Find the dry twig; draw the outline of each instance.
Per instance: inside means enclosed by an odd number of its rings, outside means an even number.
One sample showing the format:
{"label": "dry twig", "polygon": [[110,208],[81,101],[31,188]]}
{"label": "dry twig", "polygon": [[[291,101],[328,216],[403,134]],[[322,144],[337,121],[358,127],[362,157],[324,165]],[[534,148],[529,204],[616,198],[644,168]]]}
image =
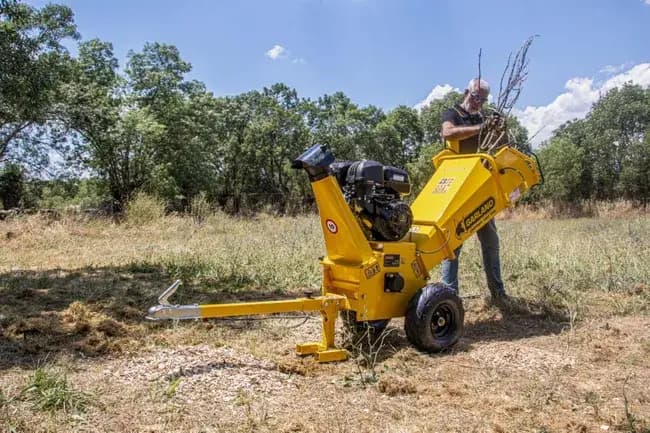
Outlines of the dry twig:
{"label": "dry twig", "polygon": [[[528,75],[528,68],[529,60],[527,55],[530,47],[537,34],[528,38],[513,57],[512,53],[509,55],[508,60],[501,77],[499,91],[497,101],[494,108],[490,108],[490,112],[479,136],[479,148],[483,151],[488,153],[493,151],[505,141],[511,142],[513,138],[512,134],[507,131],[506,124],[506,120],[517,101],[520,95],[523,83],[526,79]],[[479,55],[479,69],[480,67],[480,53]]]}

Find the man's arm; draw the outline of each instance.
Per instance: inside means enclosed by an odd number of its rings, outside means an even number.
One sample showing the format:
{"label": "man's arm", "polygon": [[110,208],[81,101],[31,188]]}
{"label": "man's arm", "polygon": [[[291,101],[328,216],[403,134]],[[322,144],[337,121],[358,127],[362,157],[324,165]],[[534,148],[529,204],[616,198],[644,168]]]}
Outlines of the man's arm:
{"label": "man's arm", "polygon": [[476,135],[480,132],[481,128],[481,124],[466,126],[458,126],[454,125],[451,121],[444,121],[442,125],[442,133],[443,139],[448,140],[462,140]]}

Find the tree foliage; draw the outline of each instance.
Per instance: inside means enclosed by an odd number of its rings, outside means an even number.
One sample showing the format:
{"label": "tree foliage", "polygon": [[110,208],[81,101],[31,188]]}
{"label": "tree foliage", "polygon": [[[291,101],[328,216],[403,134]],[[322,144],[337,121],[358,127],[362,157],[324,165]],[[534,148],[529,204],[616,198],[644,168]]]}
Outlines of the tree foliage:
{"label": "tree foliage", "polygon": [[624,198],[644,204],[650,201],[648,173],[648,132],[650,128],[650,89],[644,89],[638,85],[626,84],[620,88],[614,88],[594,104],[589,114],[584,119],[568,122],[556,130],[553,136],[542,148],[540,153],[546,169],[548,182],[543,191],[545,197],[562,200],[583,200],[587,199],[608,200]]}
{"label": "tree foliage", "polygon": [[[186,210],[196,196],[235,212],[271,207],[289,212],[308,204],[311,190],[305,176],[290,169],[292,159],[313,143],[328,144],[340,160],[370,159],[409,169],[415,194],[432,175],[431,157],[441,148],[441,118],[444,111],[462,99],[462,94],[453,91],[418,111],[403,105],[387,111],[375,106],[359,106],[341,91],[312,99],[300,97],[295,90],[282,83],[232,96],[215,96],[200,82],[186,78],[192,67],[174,45],[151,42],[138,51],[130,51],[121,70],[110,42],[93,39],[80,42],[74,58],[66,49],[63,41],[78,39],[71,9],[55,4],[36,8],[15,0],[0,0],[0,159],[22,160],[26,167],[44,167],[55,152],[78,178],[92,178],[93,192],[86,194],[95,201],[102,192],[113,209],[124,209],[126,203],[141,191],[160,197],[171,209]],[[603,95],[585,119],[565,123],[539,151],[547,182],[535,197],[563,201],[626,198],[644,204],[650,200],[650,90],[629,84]],[[28,170],[7,165],[2,173],[3,197],[16,204],[6,185],[21,185]],[[514,145],[529,151],[528,131],[512,116],[506,120]],[[76,196],[65,188],[75,182],[38,186],[41,196],[53,197],[52,203]],[[27,182],[24,191],[31,191],[33,185]]]}
{"label": "tree foliage", "polygon": [[10,163],[4,166],[0,173],[0,199],[4,209],[10,209],[19,207],[21,204],[21,199],[23,195],[24,185],[25,182],[23,170],[18,164]]}
{"label": "tree foliage", "polygon": [[33,129],[57,118],[62,98],[61,91],[62,85],[69,81],[70,56],[61,42],[67,38],[79,38],[74,24],[72,10],[66,6],[50,4],[38,9],[14,0],[0,0],[0,160],[4,159],[14,146],[30,147],[38,145]]}

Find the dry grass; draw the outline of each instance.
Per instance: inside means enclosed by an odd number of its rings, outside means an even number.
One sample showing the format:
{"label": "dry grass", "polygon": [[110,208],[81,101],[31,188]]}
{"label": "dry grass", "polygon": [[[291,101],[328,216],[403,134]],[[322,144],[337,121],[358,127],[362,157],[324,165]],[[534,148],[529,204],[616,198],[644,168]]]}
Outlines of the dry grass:
{"label": "dry grass", "polygon": [[[501,220],[498,224],[502,240],[503,272],[507,287],[518,301],[506,313],[486,305],[482,298],[486,293],[477,240],[466,242],[461,259],[461,290],[466,299],[466,335],[451,353],[433,356],[419,353],[407,344],[399,319],[391,322],[389,335],[373,356],[373,364],[354,362],[320,366],[310,358],[296,358],[292,344],[319,338],[320,322],[315,316],[299,327],[300,320],[285,318],[264,321],[224,320],[172,323],[144,323],[144,311],[175,277],[185,281],[174,302],[207,302],[290,297],[318,287],[320,276],[318,257],[324,253],[319,224],[314,216],[283,218],[261,215],[253,219],[239,219],[201,209],[193,218],[150,216],[139,222],[118,224],[103,220],[49,220],[35,216],[0,222],[0,425],[4,431],[39,432],[160,432],[452,432],[561,432],[646,431],[650,426],[650,216],[634,215],[613,219]],[[85,411],[39,410],[24,392],[42,369],[65,372],[65,382],[54,381],[60,388],[93,396]],[[372,372],[373,382],[357,380]]]}
{"label": "dry grass", "polygon": [[528,221],[532,220],[551,219],[586,218],[625,218],[643,216],[647,216],[650,212],[650,208],[644,208],[632,202],[623,200],[613,202],[597,201],[584,201],[576,203],[572,203],[545,201],[539,202],[533,205],[521,204],[513,208],[509,208],[500,214],[499,219],[514,220],[524,220]]}

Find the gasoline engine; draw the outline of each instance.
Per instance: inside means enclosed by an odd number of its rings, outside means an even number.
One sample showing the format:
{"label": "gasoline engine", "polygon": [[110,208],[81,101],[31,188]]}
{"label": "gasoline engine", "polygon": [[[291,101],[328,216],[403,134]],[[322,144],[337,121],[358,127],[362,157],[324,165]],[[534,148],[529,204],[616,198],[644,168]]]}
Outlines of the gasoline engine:
{"label": "gasoline engine", "polygon": [[408,174],[405,170],[391,166],[386,166],[378,162],[369,160],[361,161],[345,161],[332,163],[330,167],[331,172],[336,178],[346,201],[357,219],[367,239],[377,241],[397,241],[401,239],[408,233],[414,217],[409,206],[401,197],[410,193],[410,184]]}

